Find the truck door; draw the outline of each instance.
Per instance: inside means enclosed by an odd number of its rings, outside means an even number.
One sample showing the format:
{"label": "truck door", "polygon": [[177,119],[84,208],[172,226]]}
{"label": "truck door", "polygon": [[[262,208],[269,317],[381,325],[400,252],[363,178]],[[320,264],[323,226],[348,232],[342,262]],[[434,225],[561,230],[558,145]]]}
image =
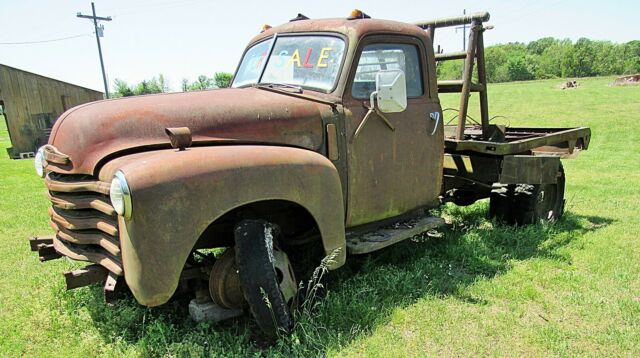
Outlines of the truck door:
{"label": "truck door", "polygon": [[[436,92],[430,91],[428,65],[427,56],[433,56],[433,52],[426,53],[423,41],[409,36],[370,36],[359,44],[344,92],[344,98],[347,142],[348,184],[347,227],[354,226],[396,216],[420,207],[436,205],[441,185],[443,149],[443,126],[439,119],[442,115]],[[375,90],[376,72],[387,69],[401,69],[405,72],[408,98],[406,111],[396,113],[384,113],[393,129],[375,113],[365,123],[355,138],[354,133],[368,111],[370,94]]]}

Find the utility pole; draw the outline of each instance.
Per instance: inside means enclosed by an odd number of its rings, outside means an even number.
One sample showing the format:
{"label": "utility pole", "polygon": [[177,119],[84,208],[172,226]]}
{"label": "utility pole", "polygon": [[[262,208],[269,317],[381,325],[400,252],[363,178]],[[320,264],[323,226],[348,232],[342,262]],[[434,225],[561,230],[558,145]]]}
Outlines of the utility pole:
{"label": "utility pole", "polygon": [[[463,44],[462,51],[466,51],[466,42],[467,38],[466,34],[466,30],[468,26],[469,25],[465,24],[462,26],[455,27],[456,31],[456,33],[458,29],[462,29],[463,33],[462,40],[463,38]],[[463,15],[466,15],[466,9],[463,9]]]}
{"label": "utility pole", "polygon": [[94,3],[92,1],[92,15],[84,15],[79,12],[77,14],[77,18],[83,18],[93,20],[93,21],[98,49],[101,67],[106,98],[108,99],[110,98],[109,93],[107,80],[105,70],[102,54],[100,39],[103,28],[100,28],[100,32],[99,30],[97,20],[106,21],[112,21],[112,18],[110,16],[104,17],[100,17],[96,16],[96,12]]}

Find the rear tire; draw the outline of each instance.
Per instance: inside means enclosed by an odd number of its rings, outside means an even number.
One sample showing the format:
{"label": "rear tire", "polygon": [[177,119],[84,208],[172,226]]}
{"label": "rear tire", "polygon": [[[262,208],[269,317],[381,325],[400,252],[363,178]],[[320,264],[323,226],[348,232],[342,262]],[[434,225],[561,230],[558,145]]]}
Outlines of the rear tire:
{"label": "rear tire", "polygon": [[563,215],[564,209],[564,204],[565,176],[562,164],[559,164],[557,182],[553,184],[523,184],[507,185],[503,187],[492,191],[490,199],[490,216],[511,225],[526,225],[536,223],[540,221],[554,221],[559,219]]}
{"label": "rear tire", "polygon": [[[281,334],[289,334],[293,325],[289,304],[286,299],[281,288],[282,270],[276,269],[275,264],[278,255],[287,255],[274,249],[274,244],[277,234],[277,227],[263,220],[244,220],[237,225],[234,230],[236,262],[238,266],[240,281],[244,296],[248,303],[251,312],[261,329],[268,338],[275,339]],[[290,269],[288,274],[293,275]]]}

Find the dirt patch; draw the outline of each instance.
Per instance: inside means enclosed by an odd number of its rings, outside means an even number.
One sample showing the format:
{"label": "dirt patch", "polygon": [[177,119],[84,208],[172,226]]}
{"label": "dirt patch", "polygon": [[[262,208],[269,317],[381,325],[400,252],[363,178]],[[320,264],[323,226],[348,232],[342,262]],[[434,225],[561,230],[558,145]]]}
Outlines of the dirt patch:
{"label": "dirt patch", "polygon": [[618,77],[613,83],[613,85],[617,86],[630,85],[635,85],[640,84],[640,74],[633,74],[635,75],[630,75]]}

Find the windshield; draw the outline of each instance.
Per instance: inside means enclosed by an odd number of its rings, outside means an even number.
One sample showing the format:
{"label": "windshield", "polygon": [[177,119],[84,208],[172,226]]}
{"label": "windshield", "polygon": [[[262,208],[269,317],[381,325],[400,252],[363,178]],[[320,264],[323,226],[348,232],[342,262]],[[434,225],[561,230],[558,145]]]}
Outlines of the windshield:
{"label": "windshield", "polygon": [[[239,87],[261,83],[270,83],[296,85],[307,88],[329,91],[333,89],[342,61],[345,45],[343,40],[337,37],[327,36],[282,36],[276,38],[272,48],[273,39],[266,40],[255,45],[247,51],[236,73],[232,87]],[[268,61],[264,59],[270,54]],[[260,78],[263,68],[264,72]]]}

